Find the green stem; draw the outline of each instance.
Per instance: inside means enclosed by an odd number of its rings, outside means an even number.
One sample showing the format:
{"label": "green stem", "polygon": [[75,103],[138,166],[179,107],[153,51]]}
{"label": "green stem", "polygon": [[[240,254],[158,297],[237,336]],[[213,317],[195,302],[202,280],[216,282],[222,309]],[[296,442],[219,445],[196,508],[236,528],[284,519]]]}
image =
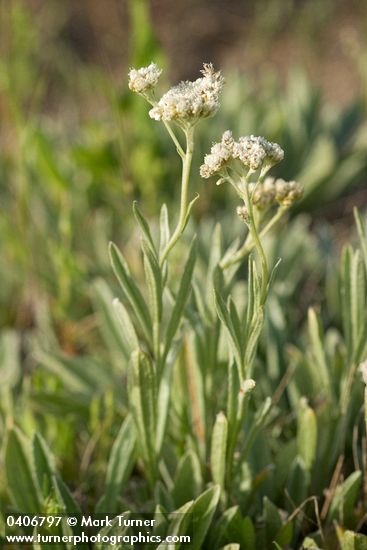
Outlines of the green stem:
{"label": "green stem", "polygon": [[268,269],[266,257],[261,241],[258,234],[254,217],[253,206],[249,196],[248,185],[248,180],[246,177],[243,181],[244,185],[244,199],[246,207],[248,211],[249,219],[249,228],[252,239],[260,257],[262,270],[261,287],[261,305],[264,305],[266,299],[268,276]]}
{"label": "green stem", "polygon": [[[226,261],[219,264],[222,269],[226,269],[242,260],[253,249],[255,245],[253,241],[250,232],[242,246],[233,256]],[[288,209],[284,207],[280,207],[276,213],[259,233],[260,239],[264,237],[280,220]]]}
{"label": "green stem", "polygon": [[186,141],[186,152],[182,159],[182,177],[181,190],[180,211],[178,223],[175,230],[160,257],[160,267],[162,267],[169,253],[175,245],[183,232],[187,221],[188,208],[189,206],[188,201],[189,179],[193,153],[194,139],[194,132],[192,126],[185,131]]}

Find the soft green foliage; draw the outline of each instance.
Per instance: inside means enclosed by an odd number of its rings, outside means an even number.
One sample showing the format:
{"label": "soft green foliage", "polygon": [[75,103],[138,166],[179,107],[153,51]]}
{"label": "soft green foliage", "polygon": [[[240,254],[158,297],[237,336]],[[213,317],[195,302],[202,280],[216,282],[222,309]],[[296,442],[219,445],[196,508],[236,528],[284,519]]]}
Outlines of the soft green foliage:
{"label": "soft green foliage", "polygon": [[[367,242],[365,213],[354,209],[354,225],[340,252],[334,227],[316,213],[359,183],[366,172],[364,104],[361,98],[340,110],[324,105],[312,82],[298,72],[290,75],[285,91],[276,79],[255,93],[251,83],[241,75],[228,75],[219,114],[195,127],[162,127],[148,118],[143,99],[114,87],[81,64],[79,78],[94,78],[108,113],[90,123],[77,119],[69,135],[56,129],[47,115],[35,117],[26,105],[36,80],[29,56],[40,64],[49,53],[21,3],[12,3],[8,21],[27,41],[14,40],[16,63],[1,59],[0,88],[14,133],[15,146],[0,152],[2,214],[0,218],[1,239],[0,426],[0,536],[6,511],[125,514],[144,512],[160,514],[159,535],[195,533],[192,548],[242,550],[319,548],[325,550],[366,548],[366,444],[367,392],[358,367],[367,359]],[[237,134],[256,132],[278,141],[285,150],[285,160],[271,172],[302,182],[305,197],[291,209],[251,213],[245,224],[235,217],[233,193],[210,182],[199,182],[198,167],[211,144],[228,126]],[[153,37],[145,2],[132,0],[129,5],[135,31],[132,63],[143,64],[164,59]],[[67,87],[67,67],[61,62],[53,68]],[[36,112],[46,95],[41,85],[32,105]],[[238,187],[243,205],[252,207],[251,196]],[[127,532],[115,525],[100,532],[114,534]],[[181,194],[178,182],[179,164],[183,167]]]}

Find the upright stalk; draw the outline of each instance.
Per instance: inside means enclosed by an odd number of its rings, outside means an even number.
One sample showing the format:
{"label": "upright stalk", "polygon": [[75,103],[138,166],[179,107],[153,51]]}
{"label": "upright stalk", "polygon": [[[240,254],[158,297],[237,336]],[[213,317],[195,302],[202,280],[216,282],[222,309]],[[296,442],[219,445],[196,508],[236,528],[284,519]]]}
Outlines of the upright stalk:
{"label": "upright stalk", "polygon": [[266,256],[257,231],[256,224],[254,217],[253,208],[252,202],[249,196],[248,185],[248,178],[242,178],[243,185],[244,191],[244,199],[246,207],[248,212],[249,220],[249,230],[255,246],[259,254],[261,262],[262,269],[261,288],[261,305],[265,304],[266,299],[268,276],[268,268],[267,263]]}
{"label": "upright stalk", "polygon": [[[226,269],[242,260],[253,249],[255,245],[253,241],[251,233],[249,233],[240,249],[231,257],[226,260],[221,262],[219,266],[223,269]],[[279,207],[276,213],[259,233],[260,240],[280,221],[280,220],[288,209],[285,207]]]}
{"label": "upright stalk", "polygon": [[194,141],[194,127],[190,127],[185,131],[186,145],[186,149],[184,157],[182,157],[182,178],[181,187],[180,210],[178,223],[160,258],[160,266],[162,267],[168,255],[180,237],[184,230],[187,219],[189,206],[188,197],[190,172],[193,153]]}

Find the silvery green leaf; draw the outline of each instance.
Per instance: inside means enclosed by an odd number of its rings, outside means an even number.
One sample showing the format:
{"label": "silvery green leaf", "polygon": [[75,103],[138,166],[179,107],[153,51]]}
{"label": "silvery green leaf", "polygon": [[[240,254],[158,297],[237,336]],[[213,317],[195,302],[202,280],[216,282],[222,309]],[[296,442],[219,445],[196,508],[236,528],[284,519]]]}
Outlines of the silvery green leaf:
{"label": "silvery green leaf", "polygon": [[[133,550],[134,546],[126,543],[113,544],[113,540],[112,537],[122,537],[127,534],[129,528],[122,524],[120,517],[116,517],[111,520],[112,525],[105,526],[99,531],[98,535],[100,535],[100,540],[104,540],[101,538],[105,536],[105,540],[109,540],[112,542],[98,542],[96,545],[96,550]],[[118,515],[123,517],[128,520],[130,516],[130,511],[125,511]]]}
{"label": "silvery green leaf", "polygon": [[298,453],[301,457],[305,465],[306,469],[311,470],[316,458],[317,446],[317,419],[314,412],[307,404],[306,400],[301,400],[298,413],[297,438],[297,443]]}
{"label": "silvery green leaf", "polygon": [[112,266],[116,276],[120,283],[126,298],[129,302],[138,320],[141,327],[150,342],[151,341],[152,335],[152,323],[149,311],[140,291],[132,278],[127,264],[122,255],[114,244],[110,242],[109,250]]}
{"label": "silvery green leaf", "polygon": [[232,296],[229,296],[227,303],[228,311],[232,326],[238,342],[242,351],[244,345],[243,342],[243,324],[240,318],[235,304]]}
{"label": "silvery green leaf", "polygon": [[346,480],[337,487],[329,509],[328,518],[331,520],[338,519],[340,512],[344,522],[348,523],[349,519],[353,516],[355,502],[361,486],[362,480],[362,473],[360,470],[356,470],[346,478]]}
{"label": "silvery green leaf", "polygon": [[199,194],[195,194],[197,195],[189,202],[187,210],[184,224],[184,228],[185,228],[188,222],[189,218],[191,214],[192,209],[196,201],[199,199],[200,195]]}
{"label": "silvery green leaf", "polygon": [[133,211],[135,218],[139,225],[142,231],[147,244],[151,252],[157,260],[157,255],[155,247],[151,233],[148,223],[144,217],[138,206],[137,201],[133,201]]}
{"label": "silvery green leaf", "polygon": [[246,376],[251,377],[253,369],[253,365],[256,353],[258,342],[260,337],[264,322],[264,311],[262,306],[259,306],[256,312],[253,316],[249,330],[249,334],[248,339],[246,344],[245,355],[245,359],[244,363]]}
{"label": "silvery green leaf", "polygon": [[167,205],[164,203],[161,208],[160,215],[160,255],[161,255],[166,246],[169,241],[170,235],[169,221]]}
{"label": "silvery green leaf", "polygon": [[[80,514],[82,513],[79,505],[74,498],[69,489],[59,476],[57,475],[53,478],[53,482],[56,495],[57,494],[59,502],[63,505],[64,509],[64,513],[69,515]],[[73,530],[80,533],[80,525],[77,525]]]}
{"label": "silvery green leaf", "polygon": [[200,462],[197,455],[193,450],[188,450],[180,460],[177,468],[174,480],[174,486],[171,492],[175,505],[180,506],[187,502],[196,498],[201,491],[203,482]]}
{"label": "silvery green leaf", "polygon": [[308,312],[308,329],[311,348],[313,370],[315,387],[321,387],[325,392],[327,396],[331,397],[332,393],[332,386],[323,343],[321,337],[321,331],[318,319],[314,309],[310,308]]}
{"label": "silvery green leaf", "polygon": [[159,405],[157,415],[156,451],[158,455],[160,454],[163,444],[168,418],[168,414],[171,391],[172,384],[171,383],[173,367],[176,359],[179,347],[178,343],[172,346],[165,361],[164,368],[161,377],[159,385],[158,399]]}
{"label": "silvery green leaf", "polygon": [[148,476],[150,483],[154,483],[156,475],[157,458],[155,449],[157,420],[157,395],[156,376],[153,365],[149,357],[140,350],[135,350],[132,355],[131,364],[129,375],[129,394],[131,413],[137,430],[138,438],[138,442],[141,452],[141,457],[146,466]]}
{"label": "silvery green leaf", "polygon": [[[192,530],[193,518],[193,510],[194,502],[190,501],[185,504],[170,514],[169,518],[170,522],[168,529],[168,535],[181,537],[180,536],[188,534],[192,536],[193,528]],[[182,544],[178,543],[173,544],[161,543],[157,548],[157,550],[174,550],[186,547]]]}
{"label": "silvery green leaf", "polygon": [[228,437],[228,422],[223,412],[219,412],[217,416],[212,432],[211,445],[210,461],[212,477],[213,481],[224,491],[225,476],[226,468],[227,439]]}
{"label": "silvery green leaf", "polygon": [[196,239],[194,238],[191,245],[186,263],[184,267],[178,291],[176,297],[176,301],[173,307],[166,331],[163,357],[166,358],[171,346],[172,341],[179,326],[183,313],[191,288],[191,282],[196,259],[196,252],[197,248],[196,243]]}
{"label": "silvery green leaf", "polygon": [[343,249],[341,263],[341,274],[342,284],[341,289],[342,311],[344,334],[349,357],[351,356],[353,344],[352,343],[353,334],[352,329],[352,324],[350,303],[351,287],[351,279],[350,275],[351,271],[351,260],[353,252],[350,245],[346,245]]}
{"label": "silvery green leaf", "polygon": [[114,308],[117,319],[119,321],[120,331],[122,331],[122,337],[124,341],[125,348],[127,351],[129,357],[133,351],[139,347],[139,341],[135,329],[128,313],[125,307],[122,302],[115,298],[112,303]]}
{"label": "silvery green leaf", "polygon": [[267,290],[268,293],[272,286],[277,272],[280,264],[282,260],[283,259],[279,258],[278,259],[275,264],[271,271],[268,281]]}
{"label": "silvery green leaf", "polygon": [[5,472],[8,489],[13,501],[20,512],[36,514],[42,512],[42,497],[32,459],[31,444],[20,431],[18,428],[14,427],[7,432],[5,447],[5,457],[4,462]]}
{"label": "silvery green leaf", "polygon": [[45,499],[49,496],[53,486],[53,478],[56,474],[56,469],[53,456],[52,456],[51,452],[43,438],[40,434],[36,432],[32,440],[32,444],[34,468],[38,483],[41,493]]}
{"label": "silvery green leaf", "polygon": [[209,325],[213,323],[211,313],[208,308],[204,300],[202,288],[198,285],[197,281],[193,280],[192,283],[193,292],[194,292],[195,303],[199,313],[200,317]]}
{"label": "silvery green leaf", "polygon": [[238,541],[238,531],[240,531],[238,523],[233,530],[237,532],[235,537],[232,535],[231,526],[236,523],[236,520],[242,521],[241,513],[239,511],[239,506],[237,505],[226,509],[223,513],[218,519],[210,530],[208,537],[208,546],[211,548],[215,548],[219,546],[219,544],[223,544],[229,540],[231,540],[232,536]]}
{"label": "silvery green leaf", "polygon": [[215,313],[215,310],[213,302],[213,295],[212,291],[213,275],[215,269],[219,263],[221,257],[222,245],[222,241],[221,226],[217,223],[214,229],[213,236],[210,249],[210,253],[208,265],[206,281],[205,288],[205,292],[206,302],[211,309],[213,314]]}
{"label": "silvery green leaf", "polygon": [[255,262],[252,256],[250,254],[248,261],[248,282],[246,318],[246,325],[245,338],[248,339],[251,331],[253,318],[258,311],[260,307],[260,285]]}
{"label": "silvery green leaf", "polygon": [[[93,292],[92,296],[98,313],[101,319],[100,328],[104,339],[114,357],[121,359],[121,352],[127,360],[131,353],[131,342],[135,342],[129,327],[132,323],[124,306],[117,300],[118,305],[115,306],[115,313],[111,305],[115,305],[113,298],[113,294],[103,279],[97,279],[93,285]],[[120,313],[120,306],[124,311]],[[133,349],[138,346],[135,345]]]}
{"label": "silvery green leaf", "polygon": [[223,324],[226,330],[228,344],[232,352],[234,357],[241,377],[243,376],[243,349],[241,345],[240,335],[238,334],[236,325],[234,326],[229,312],[225,303],[221,295],[219,290],[215,289],[214,291],[215,295],[215,301],[217,312],[219,318]]}
{"label": "silvery green leaf", "polygon": [[360,340],[365,328],[367,322],[366,307],[366,277],[364,265],[359,250],[353,251],[349,245],[344,247],[341,264],[341,276],[342,282],[341,286],[342,308],[343,323],[349,361],[360,351]]}
{"label": "silvery green leaf", "polygon": [[193,536],[192,549],[197,550],[201,549],[206,535],[211,523],[219,501],[220,493],[220,489],[217,485],[210,488],[199,496],[195,501],[192,507]]}
{"label": "silvery green leaf", "polygon": [[144,239],[142,242],[142,248],[143,252],[145,273],[149,294],[150,309],[153,322],[153,331],[156,330],[160,323],[162,315],[162,284],[161,271],[157,260]]}
{"label": "silvery green leaf", "polygon": [[97,506],[96,513],[104,513],[113,514],[118,513],[119,501],[122,491],[128,480],[135,462],[136,433],[132,418],[129,414],[125,419],[115,440],[112,447],[107,467],[105,486],[104,493]]}

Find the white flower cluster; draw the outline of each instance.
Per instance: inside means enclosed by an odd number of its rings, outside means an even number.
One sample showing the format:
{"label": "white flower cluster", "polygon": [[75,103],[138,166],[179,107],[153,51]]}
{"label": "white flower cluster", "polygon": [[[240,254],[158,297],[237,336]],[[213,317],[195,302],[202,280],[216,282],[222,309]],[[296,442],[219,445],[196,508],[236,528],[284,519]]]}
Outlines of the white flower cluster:
{"label": "white flower cluster", "polygon": [[157,84],[162,71],[155,63],[151,63],[149,66],[138,69],[131,69],[129,72],[129,83],[128,83],[130,90],[143,95],[150,91],[154,89]]}
{"label": "white flower cluster", "polygon": [[238,142],[235,143],[233,156],[238,159],[246,166],[255,171],[264,165],[264,163],[271,166],[283,160],[284,156],[284,152],[278,144],[267,141],[264,137],[259,136],[259,137],[251,135],[251,136],[240,137]]}
{"label": "white flower cluster", "polygon": [[267,177],[263,183],[256,184],[252,183],[249,184],[249,190],[252,202],[259,210],[263,210],[277,203],[283,206],[289,206],[302,197],[303,189],[301,184],[295,181],[286,182],[284,179],[275,179],[271,177]]}
{"label": "white flower cluster", "polygon": [[249,191],[252,202],[259,210],[263,210],[274,204],[276,200],[276,191],[274,183],[274,178],[268,176],[263,183],[257,183],[259,184],[251,183],[249,185]]}
{"label": "white flower cluster", "polygon": [[202,73],[202,77],[193,82],[189,81],[182,82],[172,88],[162,96],[157,105],[150,110],[150,117],[156,120],[173,121],[192,124],[199,119],[208,117],[214,114],[219,107],[219,96],[223,86],[224,82],[220,72],[215,72],[212,64],[205,64]]}
{"label": "white flower cluster", "polygon": [[276,193],[275,199],[278,203],[284,206],[289,206],[301,198],[303,194],[303,186],[299,182],[293,181],[287,182],[280,178],[274,182]]}
{"label": "white flower cluster", "polygon": [[200,173],[203,178],[208,178],[217,174],[222,175],[222,169],[229,164],[230,161],[238,160],[248,168],[254,171],[264,166],[271,166],[281,161],[284,156],[284,152],[279,145],[268,141],[264,137],[247,136],[239,138],[238,142],[234,141],[231,131],[227,131],[223,134],[221,142],[213,144],[211,152],[205,156],[204,161],[200,169]]}
{"label": "white flower cluster", "polygon": [[231,131],[228,130],[223,134],[221,142],[213,144],[210,153],[205,156],[204,161],[200,168],[200,173],[203,178],[208,178],[216,174],[220,174],[222,170],[227,164],[227,163],[233,159],[233,151],[235,143]]}

